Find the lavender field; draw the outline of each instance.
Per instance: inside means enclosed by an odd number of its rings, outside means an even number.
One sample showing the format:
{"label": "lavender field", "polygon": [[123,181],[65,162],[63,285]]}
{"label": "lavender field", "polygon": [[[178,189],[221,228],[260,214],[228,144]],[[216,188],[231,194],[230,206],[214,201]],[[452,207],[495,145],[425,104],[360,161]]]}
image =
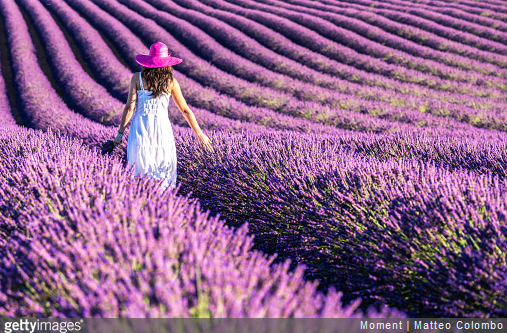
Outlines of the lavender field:
{"label": "lavender field", "polygon": [[[494,0],[167,0],[0,0],[0,317],[454,317],[507,317],[507,2]],[[205,153],[174,103],[168,111],[176,138],[179,188],[159,192],[161,181],[133,177],[126,160],[128,126],[122,143],[111,155],[101,155],[101,144],[116,137],[132,74],[142,69],[133,58],[158,40],[168,45],[170,54],[185,60],[173,68],[184,96],[202,129],[213,141],[214,153]]]}

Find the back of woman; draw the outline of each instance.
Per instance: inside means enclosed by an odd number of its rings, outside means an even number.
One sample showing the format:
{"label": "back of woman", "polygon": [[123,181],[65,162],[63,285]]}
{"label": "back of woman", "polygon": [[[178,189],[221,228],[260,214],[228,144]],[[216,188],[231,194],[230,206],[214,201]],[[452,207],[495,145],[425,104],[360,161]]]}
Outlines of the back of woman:
{"label": "back of woman", "polygon": [[172,66],[181,62],[182,59],[171,57],[165,44],[158,42],[151,46],[149,55],[136,55],[136,61],[144,67],[143,71],[133,75],[127,103],[122,118],[118,135],[114,142],[118,143],[122,141],[123,131],[131,117],[132,121],[128,139],[127,156],[129,167],[134,166],[134,173],[132,177],[145,175],[157,179],[165,179],[162,183],[162,190],[168,187],[172,188],[176,187],[177,169],[177,160],[175,142],[171,124],[168,115],[168,110],[171,97],[191,127],[197,135],[200,144],[208,151],[212,151],[211,142],[207,136],[203,134],[192,112],[183,98],[179,84],[173,76]]}
{"label": "back of woman", "polygon": [[[156,90],[151,91],[144,89],[142,74],[146,69],[139,75],[140,90],[137,91],[137,97],[136,108],[133,117],[128,139],[127,154],[127,159],[129,163],[129,167],[134,165],[134,175],[145,174],[157,179],[166,178],[162,185],[162,189],[169,187],[175,187],[177,174],[176,168],[177,160],[175,142],[171,124],[168,115],[168,110],[171,94],[166,92],[160,92]],[[154,83],[148,79],[147,85],[153,87]],[[160,72],[159,68],[149,70]]]}

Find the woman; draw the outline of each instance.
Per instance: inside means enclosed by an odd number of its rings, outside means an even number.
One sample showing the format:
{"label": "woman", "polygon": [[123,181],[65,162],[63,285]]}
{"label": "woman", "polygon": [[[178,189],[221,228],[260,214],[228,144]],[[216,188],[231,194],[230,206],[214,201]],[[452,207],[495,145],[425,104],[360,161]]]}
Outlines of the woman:
{"label": "woman", "polygon": [[174,102],[196,134],[201,145],[206,151],[213,151],[210,139],[203,133],[198,124],[193,113],[189,108],[182,94],[178,81],[173,77],[172,66],[181,63],[182,59],[170,57],[167,46],[159,41],[150,47],[149,55],[136,55],[136,61],[144,67],[142,72],[136,73],[132,76],[127,103],[123,112],[118,134],[113,143],[119,144],[122,139],[124,130],[133,114],[133,117],[128,139],[127,156],[129,167],[135,164],[134,175],[146,174],[155,179],[165,178],[162,186],[162,190],[168,187],[174,188],[176,184],[176,169],[177,163],[175,142],[170,121],[168,115],[168,109],[171,95]]}

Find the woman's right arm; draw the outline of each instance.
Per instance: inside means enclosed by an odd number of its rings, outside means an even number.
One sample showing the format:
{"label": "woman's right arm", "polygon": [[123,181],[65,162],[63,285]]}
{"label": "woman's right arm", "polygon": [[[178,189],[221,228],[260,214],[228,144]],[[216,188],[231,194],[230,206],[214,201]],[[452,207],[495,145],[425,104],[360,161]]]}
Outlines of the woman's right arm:
{"label": "woman's right arm", "polygon": [[[124,132],[124,131],[134,112],[137,98],[137,90],[136,86],[137,82],[136,79],[139,75],[134,74],[131,79],[131,80],[127,102],[124,108],[119,128],[119,132]],[[118,134],[114,141],[116,143],[120,143],[122,140],[122,136]]]}
{"label": "woman's right arm", "polygon": [[172,96],[174,102],[180,111],[183,115],[190,127],[193,129],[197,136],[201,145],[205,149],[208,151],[213,151],[211,144],[211,140],[203,133],[198,124],[195,116],[188,106],[182,94],[180,86],[175,77],[173,80]]}

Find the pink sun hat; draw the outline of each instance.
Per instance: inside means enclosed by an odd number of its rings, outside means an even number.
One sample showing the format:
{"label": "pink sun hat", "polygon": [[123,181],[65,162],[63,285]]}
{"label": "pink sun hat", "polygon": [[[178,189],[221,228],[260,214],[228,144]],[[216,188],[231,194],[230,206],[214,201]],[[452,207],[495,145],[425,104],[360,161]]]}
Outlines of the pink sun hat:
{"label": "pink sun hat", "polygon": [[161,42],[158,42],[151,45],[150,48],[149,55],[140,54],[135,57],[136,62],[145,67],[152,68],[171,66],[181,63],[182,59],[170,56],[167,45]]}

